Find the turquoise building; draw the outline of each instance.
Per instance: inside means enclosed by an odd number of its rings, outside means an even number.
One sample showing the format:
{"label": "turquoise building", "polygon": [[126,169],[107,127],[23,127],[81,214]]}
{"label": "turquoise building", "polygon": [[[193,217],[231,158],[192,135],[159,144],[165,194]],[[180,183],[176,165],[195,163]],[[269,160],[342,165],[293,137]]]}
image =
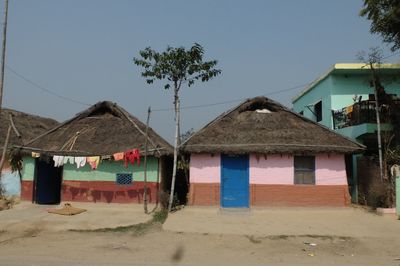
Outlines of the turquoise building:
{"label": "turquoise building", "polygon": [[[358,141],[367,147],[367,152],[372,154],[377,153],[377,129],[375,105],[375,99],[372,72],[368,64],[360,63],[358,64],[335,64],[328,71],[322,75],[292,99],[293,107],[294,111],[339,133],[345,136]],[[393,132],[393,126],[390,119],[390,115],[392,111],[391,103],[400,106],[400,64],[382,64],[374,66],[376,73],[387,95],[390,95],[390,104],[382,104],[380,108],[381,132]],[[351,193],[354,201],[357,201],[357,157],[362,155],[356,155],[347,159],[349,182],[352,188]]]}

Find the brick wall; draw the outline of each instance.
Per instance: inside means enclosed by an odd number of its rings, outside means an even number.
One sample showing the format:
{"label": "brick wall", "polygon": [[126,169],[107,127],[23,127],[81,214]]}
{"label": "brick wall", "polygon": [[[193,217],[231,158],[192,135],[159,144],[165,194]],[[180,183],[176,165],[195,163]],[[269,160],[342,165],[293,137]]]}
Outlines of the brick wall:
{"label": "brick wall", "polygon": [[[318,186],[298,185],[268,185],[250,184],[250,204],[253,206],[331,206],[333,207],[346,206],[350,204],[350,197],[347,185],[322,185]],[[190,187],[189,201],[189,205],[220,206],[220,185],[216,183],[192,183]]]}

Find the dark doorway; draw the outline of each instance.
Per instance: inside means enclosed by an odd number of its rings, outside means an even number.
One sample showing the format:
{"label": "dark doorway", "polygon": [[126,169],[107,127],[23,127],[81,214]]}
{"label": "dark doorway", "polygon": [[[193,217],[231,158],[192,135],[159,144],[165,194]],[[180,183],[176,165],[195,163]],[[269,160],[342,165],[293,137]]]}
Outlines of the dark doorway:
{"label": "dark doorway", "polygon": [[59,204],[61,200],[62,169],[64,168],[60,167],[54,167],[54,163],[52,161],[50,162],[41,161],[38,159],[36,160],[35,179],[35,202],[38,204]]}

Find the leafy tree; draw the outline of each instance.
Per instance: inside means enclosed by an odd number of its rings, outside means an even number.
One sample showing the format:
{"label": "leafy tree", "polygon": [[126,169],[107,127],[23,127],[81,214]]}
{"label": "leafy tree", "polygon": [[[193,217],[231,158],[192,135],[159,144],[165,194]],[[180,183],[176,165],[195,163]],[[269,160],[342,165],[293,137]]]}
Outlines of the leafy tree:
{"label": "leafy tree", "polygon": [[165,80],[164,89],[168,89],[172,88],[174,91],[174,103],[176,130],[175,134],[174,153],[174,159],[173,172],[168,210],[171,211],[174,194],[176,176],[178,149],[180,142],[180,108],[179,91],[184,84],[189,87],[197,81],[205,82],[215,77],[221,73],[221,70],[214,68],[217,64],[217,60],[203,61],[204,49],[200,44],[196,43],[188,50],[183,47],[176,48],[168,46],[164,52],[158,52],[148,47],[139,52],[141,58],[133,58],[135,64],[145,69],[141,74],[146,80],[147,84],[151,84],[157,80]]}
{"label": "leafy tree", "polygon": [[371,21],[371,25],[370,32],[380,34],[383,38],[383,42],[392,43],[393,45],[390,50],[394,51],[400,49],[400,0],[364,0],[364,6],[360,13],[361,16],[366,17]]}

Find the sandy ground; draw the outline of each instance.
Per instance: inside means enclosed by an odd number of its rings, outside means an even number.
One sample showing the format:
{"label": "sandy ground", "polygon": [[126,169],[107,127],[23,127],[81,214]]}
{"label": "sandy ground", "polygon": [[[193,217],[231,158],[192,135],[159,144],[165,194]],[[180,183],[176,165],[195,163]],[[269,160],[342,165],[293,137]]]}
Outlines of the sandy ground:
{"label": "sandy ground", "polygon": [[7,265],[218,265],[396,265],[400,265],[400,227],[400,222],[393,216],[379,216],[360,209],[351,208],[326,210],[322,209],[275,209],[255,210],[245,213],[221,212],[213,208],[186,208],[171,215],[163,226],[156,224],[141,232],[74,232],[57,229],[48,230],[44,227],[14,230],[9,231],[3,227],[1,220],[0,245],[0,265]]}
{"label": "sandy ground", "polygon": [[[151,216],[144,213],[142,205],[134,204],[80,203],[72,203],[72,207],[86,209],[87,211],[78,215],[68,216],[57,215],[48,213],[46,209],[58,209],[64,206],[64,202],[59,205],[37,205],[25,201],[15,205],[13,209],[0,212],[0,230],[7,227],[7,231],[41,230],[50,231],[63,231],[71,229],[80,230],[124,226],[145,222],[152,218]],[[154,205],[149,205],[149,210],[153,209]]]}

